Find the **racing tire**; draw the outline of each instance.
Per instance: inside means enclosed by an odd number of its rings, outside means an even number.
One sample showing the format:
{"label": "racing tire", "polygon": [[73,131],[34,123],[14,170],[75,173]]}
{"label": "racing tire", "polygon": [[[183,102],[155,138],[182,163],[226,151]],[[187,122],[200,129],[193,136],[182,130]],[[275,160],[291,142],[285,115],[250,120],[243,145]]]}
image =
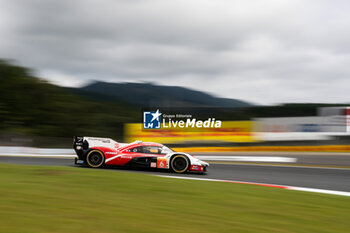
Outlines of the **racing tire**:
{"label": "racing tire", "polygon": [[99,168],[99,167],[103,166],[105,160],[105,156],[104,155],[101,151],[97,150],[91,150],[87,155],[86,159],[86,163],[91,167],[95,168]]}
{"label": "racing tire", "polygon": [[179,154],[174,156],[173,156],[170,163],[170,169],[174,172],[179,173],[183,173],[190,169],[190,162],[188,158],[184,155]]}

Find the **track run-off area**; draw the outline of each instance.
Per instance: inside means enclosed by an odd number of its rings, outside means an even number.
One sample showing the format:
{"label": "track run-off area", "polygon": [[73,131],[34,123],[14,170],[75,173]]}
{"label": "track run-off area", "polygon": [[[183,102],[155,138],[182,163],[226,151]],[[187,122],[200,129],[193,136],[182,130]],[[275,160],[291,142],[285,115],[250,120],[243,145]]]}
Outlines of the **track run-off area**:
{"label": "track run-off area", "polygon": [[[345,196],[350,196],[350,169],[344,168],[330,168],[309,166],[305,167],[280,165],[248,164],[223,164],[219,162],[210,162],[210,166],[206,174],[197,174],[193,173],[181,174],[177,174],[162,170],[137,169],[133,169],[121,167],[108,167],[103,169],[119,171],[141,173],[159,176],[174,178],[200,180],[250,184],[267,186],[294,190],[333,194]],[[0,158],[0,163],[8,163],[30,165],[53,166],[65,166],[81,168],[86,168],[74,165],[74,158],[70,157],[32,156],[8,156],[2,155]]]}

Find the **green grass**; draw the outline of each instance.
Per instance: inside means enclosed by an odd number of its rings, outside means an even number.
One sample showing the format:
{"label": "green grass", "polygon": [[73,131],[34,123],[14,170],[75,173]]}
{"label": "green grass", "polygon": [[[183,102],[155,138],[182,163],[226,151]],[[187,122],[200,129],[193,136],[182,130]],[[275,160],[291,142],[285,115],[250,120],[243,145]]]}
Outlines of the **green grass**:
{"label": "green grass", "polygon": [[119,172],[111,170],[85,169],[80,168],[29,166],[20,165],[0,164],[0,232],[13,233],[68,232],[80,233],[129,232],[259,232],[315,232],[319,233],[328,232],[350,232],[350,198],[346,197],[302,192],[239,184],[171,179],[127,172]]}

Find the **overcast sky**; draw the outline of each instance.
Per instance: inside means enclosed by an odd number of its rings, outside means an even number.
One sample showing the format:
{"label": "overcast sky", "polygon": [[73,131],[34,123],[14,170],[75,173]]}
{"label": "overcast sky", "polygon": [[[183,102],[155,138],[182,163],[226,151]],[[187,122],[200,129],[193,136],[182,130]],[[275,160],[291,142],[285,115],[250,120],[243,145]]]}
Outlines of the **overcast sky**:
{"label": "overcast sky", "polygon": [[241,99],[260,104],[291,102],[350,102],[350,1],[344,0],[239,0],[82,0],[0,0],[0,58],[17,60],[18,64],[35,68],[37,75],[57,84],[67,86],[80,86],[92,80],[101,80],[113,82],[127,81],[132,82],[149,81],[166,85],[178,85],[209,92],[218,96]]}

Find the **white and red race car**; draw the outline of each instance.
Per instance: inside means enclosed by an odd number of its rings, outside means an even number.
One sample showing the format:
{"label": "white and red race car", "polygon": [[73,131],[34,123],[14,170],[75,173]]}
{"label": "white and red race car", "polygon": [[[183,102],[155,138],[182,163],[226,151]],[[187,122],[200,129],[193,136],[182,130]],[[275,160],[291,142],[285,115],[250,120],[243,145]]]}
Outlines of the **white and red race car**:
{"label": "white and red race car", "polygon": [[190,154],[179,152],[175,152],[169,148],[159,143],[136,141],[132,143],[120,143],[108,138],[84,137],[74,137],[73,147],[78,157],[75,161],[76,164],[85,164],[91,167],[96,168],[106,165],[131,166],[150,168],[168,169],[177,173],[184,173],[189,171],[205,173],[209,164],[196,158]]}

